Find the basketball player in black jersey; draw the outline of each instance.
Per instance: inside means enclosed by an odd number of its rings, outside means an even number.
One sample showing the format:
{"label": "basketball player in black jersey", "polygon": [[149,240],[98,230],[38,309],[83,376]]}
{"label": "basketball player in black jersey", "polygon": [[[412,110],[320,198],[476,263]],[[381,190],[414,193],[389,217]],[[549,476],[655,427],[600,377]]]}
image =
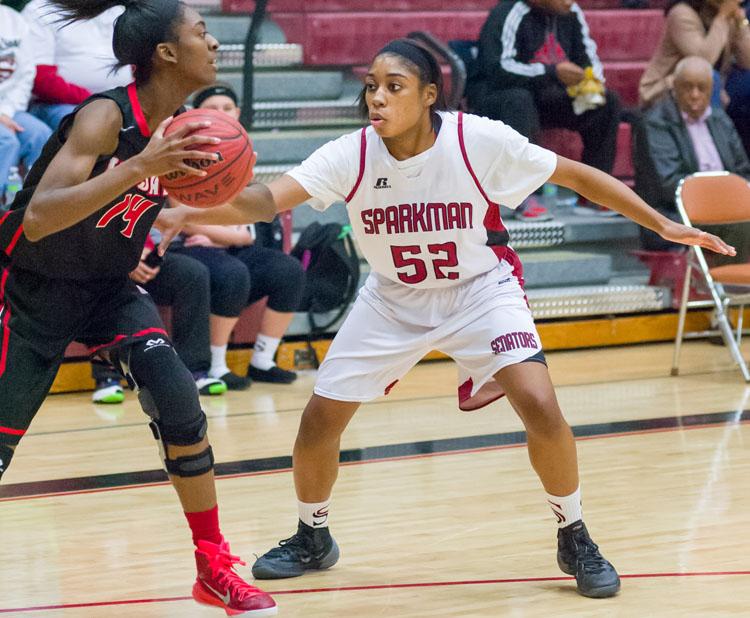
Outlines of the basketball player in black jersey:
{"label": "basketball player in black jersey", "polygon": [[189,134],[205,124],[192,122],[165,139],[164,129],[190,93],[215,81],[218,43],[208,32],[200,15],[178,0],[54,0],[49,5],[67,22],[90,18],[114,6],[125,5],[125,11],[116,21],[112,47],[120,65],[134,65],[135,82],[128,87],[111,90],[89,98],[61,123],[27,178],[10,211],[0,218],[0,477],[7,468],[17,446],[49,390],[68,344],[75,339],[88,345],[92,351],[109,356],[134,386],[160,446],[166,469],[180,499],[193,535],[198,575],[192,594],[197,601],[222,608],[234,615],[268,616],[277,613],[272,597],[243,581],[232,568],[240,560],[231,554],[219,528],[211,449],[206,435],[207,425],[193,378],[174,351],[153,303],[127,276],[138,263],[146,237],[166,199],[157,177],[176,169],[200,176],[184,160],[217,156],[186,150],[192,144],[218,142],[214,139]]}

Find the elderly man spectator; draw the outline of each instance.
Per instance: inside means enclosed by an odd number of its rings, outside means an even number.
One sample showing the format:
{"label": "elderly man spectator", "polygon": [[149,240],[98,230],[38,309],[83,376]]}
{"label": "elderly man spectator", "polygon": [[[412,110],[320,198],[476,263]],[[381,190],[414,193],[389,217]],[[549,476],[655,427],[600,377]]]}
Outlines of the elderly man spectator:
{"label": "elderly man spectator", "polygon": [[601,85],[604,81],[602,66],[582,10],[571,0],[503,0],[490,13],[480,33],[478,63],[479,77],[470,84],[467,93],[470,106],[475,112],[504,122],[532,140],[536,139],[542,128],[562,127],[578,132],[584,144],[582,161],[608,173],[613,170],[620,107],[617,95],[606,90],[598,105],[586,110],[574,109],[574,100],[566,90],[583,82],[586,68],[590,67],[593,78]]}
{"label": "elderly man spectator", "polygon": [[[636,126],[633,157],[634,161],[637,191],[650,205],[674,220],[678,219],[674,198],[678,183],[686,176],[699,171],[729,171],[750,179],[750,163],[732,121],[720,107],[712,107],[710,103],[713,86],[713,72],[711,64],[702,57],[688,56],[679,61],[676,67],[670,96],[664,97],[650,108]],[[738,247],[738,253],[748,254],[747,230],[734,226],[722,232],[726,240]],[[651,250],[666,250],[676,248],[653,233],[642,231],[642,247]]]}
{"label": "elderly man spectator", "polygon": [[36,73],[33,90],[33,101],[29,111],[54,130],[59,124],[61,119],[92,94],[127,84],[133,79],[130,68],[123,68],[113,73],[112,68],[117,62],[112,49],[114,22],[123,11],[123,6],[114,7],[89,20],[76,22],[63,27],[58,21],[59,16],[53,13],[47,4],[47,0],[31,0],[21,12],[30,26],[30,34],[35,55]]}

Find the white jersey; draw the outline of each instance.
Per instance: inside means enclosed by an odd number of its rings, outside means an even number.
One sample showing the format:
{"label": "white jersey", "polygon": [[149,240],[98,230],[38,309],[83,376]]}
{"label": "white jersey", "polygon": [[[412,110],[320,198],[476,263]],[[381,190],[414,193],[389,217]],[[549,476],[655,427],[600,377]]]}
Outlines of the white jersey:
{"label": "white jersey", "polygon": [[345,136],[322,147],[289,174],[315,198],[314,207],[324,209],[334,201],[345,200],[350,220],[360,248],[374,272],[392,281],[416,288],[438,288],[458,285],[496,268],[504,275],[521,277],[520,263],[508,243],[509,235],[500,218],[499,203],[513,208],[549,178],[556,166],[556,155],[535,145],[503,123],[461,113],[443,112],[441,125],[435,144],[427,151],[405,161],[394,160],[372,126]]}

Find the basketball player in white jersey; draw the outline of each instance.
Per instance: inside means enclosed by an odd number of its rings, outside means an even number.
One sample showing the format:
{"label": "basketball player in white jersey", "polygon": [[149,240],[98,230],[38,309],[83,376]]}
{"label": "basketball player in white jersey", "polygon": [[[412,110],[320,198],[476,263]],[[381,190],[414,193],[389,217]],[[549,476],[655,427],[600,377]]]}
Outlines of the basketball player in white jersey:
{"label": "basketball player in white jersey", "polygon": [[445,111],[440,68],[431,54],[410,40],[392,41],[378,53],[366,77],[360,104],[371,125],[326,144],[295,169],[267,186],[251,185],[230,205],[208,210],[178,208],[162,215],[175,228],[186,222],[236,224],[265,219],[308,200],[322,210],[335,201],[345,200],[355,235],[372,271],[352,310],[336,336],[319,371],[313,395],[304,412],[294,450],[294,475],[299,505],[298,532],[258,559],[252,570],[256,578],[284,578],[332,566],[338,560],[338,548],[328,529],[330,498],[338,470],[340,436],[361,403],[386,395],[396,382],[430,350],[442,350],[458,364],[459,408],[473,411],[505,394],[525,425],[530,457],[558,523],[558,564],[564,572],[575,576],[580,594],[597,598],[615,595],[621,583],[613,566],[603,558],[583,525],[575,442],[555,397],[534,323],[523,291],[521,267],[499,215],[499,203],[513,208],[547,180],[571,189],[594,202],[604,204],[673,241],[731,254],[735,251],[715,236],[673,222],[655,212],[622,183],[599,171],[540,148],[504,124],[471,115]]}

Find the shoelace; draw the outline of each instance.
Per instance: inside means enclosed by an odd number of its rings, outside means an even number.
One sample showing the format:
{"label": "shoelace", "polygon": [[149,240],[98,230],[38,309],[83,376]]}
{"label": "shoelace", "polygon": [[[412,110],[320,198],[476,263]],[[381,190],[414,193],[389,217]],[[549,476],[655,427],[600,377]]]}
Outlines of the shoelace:
{"label": "shoelace", "polygon": [[245,562],[241,560],[239,556],[232,555],[227,550],[220,550],[209,557],[209,564],[212,575],[223,588],[231,593],[232,597],[239,601],[242,601],[261,592],[258,588],[253,587],[243,580],[234,570],[234,565],[238,564],[246,566]]}
{"label": "shoelace", "polygon": [[280,556],[284,557],[289,556],[295,558],[299,557],[304,558],[311,558],[312,554],[311,549],[312,541],[301,534],[296,534],[289,538],[281,541],[278,546],[269,551],[267,555]]}
{"label": "shoelace", "polygon": [[598,550],[598,545],[585,533],[582,530],[571,535],[574,542],[576,553],[585,570],[591,573],[599,573],[605,570],[609,565],[607,560],[602,556]]}

